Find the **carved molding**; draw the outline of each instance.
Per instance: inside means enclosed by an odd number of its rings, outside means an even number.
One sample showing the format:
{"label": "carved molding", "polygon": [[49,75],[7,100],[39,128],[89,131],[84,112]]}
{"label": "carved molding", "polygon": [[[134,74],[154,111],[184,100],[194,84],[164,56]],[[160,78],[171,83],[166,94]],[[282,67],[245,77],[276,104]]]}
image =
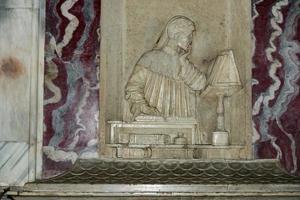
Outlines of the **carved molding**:
{"label": "carved molding", "polygon": [[79,159],[71,170],[59,176],[50,179],[38,181],[41,183],[70,184],[159,184],[300,184],[300,178],[289,174],[283,170],[277,160],[228,161],[212,161],[190,160],[126,160],[101,159],[87,160]]}

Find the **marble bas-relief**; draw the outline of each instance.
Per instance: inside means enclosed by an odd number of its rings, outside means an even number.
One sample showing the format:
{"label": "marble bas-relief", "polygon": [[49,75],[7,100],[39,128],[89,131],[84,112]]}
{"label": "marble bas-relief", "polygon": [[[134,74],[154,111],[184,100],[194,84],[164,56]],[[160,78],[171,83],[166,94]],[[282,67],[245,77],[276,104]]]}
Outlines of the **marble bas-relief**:
{"label": "marble bas-relief", "polygon": [[[136,64],[130,77],[125,87],[125,99],[128,101],[131,114],[131,121],[137,121],[138,123],[129,124],[125,122],[110,121],[111,127],[111,143],[121,144],[144,145],[185,145],[203,144],[203,138],[199,129],[199,115],[197,115],[197,110],[199,94],[203,96],[214,96],[218,98],[216,130],[212,133],[212,145],[229,145],[229,131],[225,130],[224,98],[233,95],[241,86],[239,75],[234,60],[232,51],[224,51],[213,61],[209,70],[208,76],[202,72],[190,61],[189,56],[192,50],[193,35],[196,30],[194,22],[190,19],[184,16],[176,16],[170,19],[158,40],[153,49],[143,54]],[[152,148],[147,148],[137,153],[136,149],[132,152],[128,151],[129,157],[152,157]],[[116,153],[118,157],[122,158],[124,153],[119,148]],[[188,157],[188,152],[183,153]],[[159,158],[160,152],[156,158]]]}
{"label": "marble bas-relief", "polygon": [[[102,121],[105,125],[101,130],[102,145],[100,151],[101,156],[107,157],[128,158],[220,158],[232,159],[252,157],[248,139],[249,122],[247,93],[249,92],[246,80],[249,76],[245,66],[247,62],[241,54],[240,47],[235,43],[234,32],[230,31],[231,27],[225,26],[219,36],[227,40],[226,45],[212,46],[216,52],[205,57],[200,55],[204,52],[199,49],[201,41],[198,36],[204,33],[198,29],[200,23],[210,23],[201,21],[201,17],[196,16],[196,21],[189,15],[173,15],[173,17],[166,18],[159,28],[150,24],[149,28],[142,24],[136,23],[136,28],[132,26],[134,19],[126,12],[119,15],[126,15],[125,22],[121,25],[108,21],[102,25],[102,36],[117,31],[109,36],[115,41],[102,41],[102,86],[101,92],[106,94],[106,98],[102,98],[102,107],[106,108],[101,112]],[[140,44],[135,42],[134,37],[139,41],[144,41],[146,48],[137,55],[135,50]],[[144,36],[134,29],[143,31],[140,25],[149,30],[153,26],[158,32],[146,32]],[[118,49],[114,49],[114,44],[119,43],[124,45]],[[205,63],[199,61],[199,54],[202,59],[210,60]],[[106,2],[104,6],[116,6]],[[152,37],[152,44],[147,40]],[[110,17],[104,11],[104,16]],[[129,2],[125,9],[129,9]],[[134,41],[132,45],[129,41]]]}
{"label": "marble bas-relief", "polygon": [[199,71],[189,59],[188,57],[192,50],[193,33],[196,31],[194,22],[188,18],[183,16],[174,16],[167,24],[153,50],[146,53],[141,57],[136,65],[126,86],[125,91],[126,98],[129,103],[133,121],[138,115],[160,116],[166,119],[167,117],[176,118],[193,118],[197,120],[198,117],[196,111],[197,103],[197,93],[200,93],[209,82],[210,84],[207,90],[215,90],[207,93],[212,93],[219,98],[217,113],[218,113],[217,124],[217,131],[213,135],[213,144],[218,145],[228,145],[228,132],[225,130],[223,100],[224,96],[230,96],[234,92],[234,88],[241,86],[238,72],[235,65],[233,55],[231,51],[224,51],[213,64],[211,68],[211,73],[208,82],[205,74]]}

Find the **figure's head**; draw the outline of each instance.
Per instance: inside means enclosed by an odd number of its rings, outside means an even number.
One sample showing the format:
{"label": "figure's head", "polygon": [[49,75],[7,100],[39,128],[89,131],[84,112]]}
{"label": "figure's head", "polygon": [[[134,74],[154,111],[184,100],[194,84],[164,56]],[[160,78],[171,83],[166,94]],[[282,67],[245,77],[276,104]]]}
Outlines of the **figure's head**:
{"label": "figure's head", "polygon": [[156,48],[160,48],[166,45],[169,40],[173,40],[178,46],[179,47],[184,50],[187,51],[190,46],[192,42],[193,33],[195,30],[195,25],[193,21],[186,17],[182,16],[176,16],[171,19],[170,19],[165,28],[157,43]]}

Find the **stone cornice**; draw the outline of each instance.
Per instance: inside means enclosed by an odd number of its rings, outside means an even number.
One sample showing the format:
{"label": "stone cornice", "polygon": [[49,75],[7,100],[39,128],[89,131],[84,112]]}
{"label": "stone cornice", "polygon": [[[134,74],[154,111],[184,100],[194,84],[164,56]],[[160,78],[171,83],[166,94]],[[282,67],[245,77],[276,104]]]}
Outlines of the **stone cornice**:
{"label": "stone cornice", "polygon": [[90,159],[92,160],[79,159],[71,170],[59,176],[47,179],[36,181],[40,183],[69,184],[300,184],[300,177],[294,176],[284,171],[277,160],[216,160],[212,161],[196,160],[174,160],[170,159],[164,160],[134,160],[112,159]]}

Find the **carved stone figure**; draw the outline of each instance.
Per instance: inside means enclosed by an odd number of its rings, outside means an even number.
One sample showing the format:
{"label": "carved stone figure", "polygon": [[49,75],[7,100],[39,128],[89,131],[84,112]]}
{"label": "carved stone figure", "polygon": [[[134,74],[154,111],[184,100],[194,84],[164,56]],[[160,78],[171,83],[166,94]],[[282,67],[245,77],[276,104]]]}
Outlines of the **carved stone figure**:
{"label": "carved stone figure", "polygon": [[[176,1],[170,0],[159,1],[153,0],[150,6],[146,1],[135,0],[131,1],[104,1],[103,18],[101,25],[101,36],[105,39],[101,43],[101,79],[100,88],[101,92],[100,109],[100,151],[103,156],[128,159],[135,158],[150,159],[230,159],[251,158],[252,153],[251,100],[251,32],[249,18],[244,9],[227,1],[204,2],[199,0]],[[112,14],[111,10],[119,11]]]}
{"label": "carved stone figure", "polygon": [[125,96],[130,106],[130,111],[134,119],[140,115],[161,116],[165,118],[169,117],[182,118],[190,118],[195,116],[195,94],[203,89],[206,84],[206,78],[204,74],[199,71],[189,59],[192,48],[193,35],[195,31],[195,25],[193,21],[186,17],[182,16],[174,16],[167,24],[164,30],[158,40],[154,48],[142,56],[137,63],[130,77],[125,89]]}

